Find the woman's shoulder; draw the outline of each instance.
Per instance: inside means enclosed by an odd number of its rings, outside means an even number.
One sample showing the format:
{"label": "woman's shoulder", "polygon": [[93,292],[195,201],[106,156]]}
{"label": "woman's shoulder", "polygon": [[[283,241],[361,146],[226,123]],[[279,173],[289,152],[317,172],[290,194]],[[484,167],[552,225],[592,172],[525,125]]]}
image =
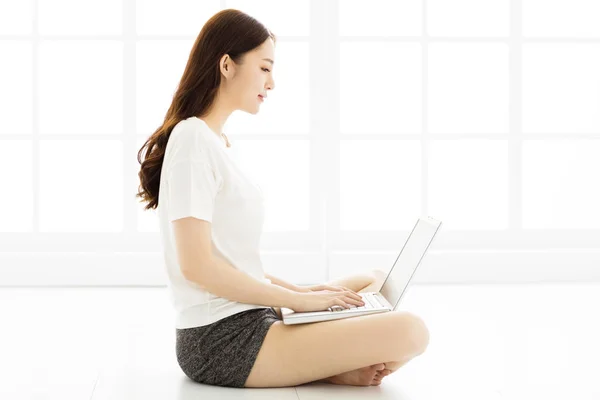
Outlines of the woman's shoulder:
{"label": "woman's shoulder", "polygon": [[178,149],[177,153],[186,154],[192,157],[199,156],[214,155],[217,149],[213,139],[209,136],[211,133],[200,120],[195,117],[190,117],[179,122],[172,130],[169,140],[173,149]]}

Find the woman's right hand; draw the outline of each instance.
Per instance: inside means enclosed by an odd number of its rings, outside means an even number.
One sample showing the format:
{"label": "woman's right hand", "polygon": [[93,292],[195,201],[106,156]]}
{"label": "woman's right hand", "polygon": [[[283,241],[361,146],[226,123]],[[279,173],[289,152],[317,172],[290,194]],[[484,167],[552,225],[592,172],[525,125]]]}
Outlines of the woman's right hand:
{"label": "woman's right hand", "polygon": [[290,308],[295,312],[325,311],[330,307],[337,305],[346,308],[351,308],[350,305],[354,305],[358,307],[365,305],[362,298],[358,295],[350,291],[341,291],[319,290],[321,291],[316,291],[296,293],[293,299],[293,303]]}

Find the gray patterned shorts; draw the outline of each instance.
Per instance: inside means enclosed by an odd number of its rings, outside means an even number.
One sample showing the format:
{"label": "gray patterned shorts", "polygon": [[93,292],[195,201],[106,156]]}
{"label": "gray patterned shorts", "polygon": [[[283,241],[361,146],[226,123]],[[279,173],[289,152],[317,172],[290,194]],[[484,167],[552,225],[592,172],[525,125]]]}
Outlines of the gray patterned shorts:
{"label": "gray patterned shorts", "polygon": [[211,385],[243,388],[252,368],[265,337],[271,325],[280,319],[272,307],[247,310],[227,317],[208,325],[183,329],[176,329],[176,352],[178,364],[184,373],[191,379],[200,383]]}

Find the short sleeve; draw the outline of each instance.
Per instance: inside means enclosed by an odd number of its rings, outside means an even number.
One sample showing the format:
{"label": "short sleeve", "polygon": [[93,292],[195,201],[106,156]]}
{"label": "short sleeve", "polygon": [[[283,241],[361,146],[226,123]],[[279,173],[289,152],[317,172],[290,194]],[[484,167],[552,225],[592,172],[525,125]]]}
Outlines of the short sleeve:
{"label": "short sleeve", "polygon": [[190,216],[212,222],[213,210],[214,212],[215,199],[220,187],[221,179],[214,171],[211,165],[205,160],[191,160],[186,160],[176,161],[171,167],[167,176],[168,194],[167,214],[169,222],[182,218]]}

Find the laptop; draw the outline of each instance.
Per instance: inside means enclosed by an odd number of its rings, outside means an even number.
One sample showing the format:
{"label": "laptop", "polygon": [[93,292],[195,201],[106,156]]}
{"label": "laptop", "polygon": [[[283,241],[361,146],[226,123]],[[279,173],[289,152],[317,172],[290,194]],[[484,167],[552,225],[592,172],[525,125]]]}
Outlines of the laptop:
{"label": "laptop", "polygon": [[352,304],[347,308],[335,305],[323,311],[301,312],[296,312],[288,308],[281,307],[283,323],[287,325],[309,323],[368,315],[396,310],[402,297],[405,293],[411,279],[421,262],[442,222],[430,217],[420,217],[417,221],[385,280],[379,292],[358,293],[366,305],[359,307]]}

